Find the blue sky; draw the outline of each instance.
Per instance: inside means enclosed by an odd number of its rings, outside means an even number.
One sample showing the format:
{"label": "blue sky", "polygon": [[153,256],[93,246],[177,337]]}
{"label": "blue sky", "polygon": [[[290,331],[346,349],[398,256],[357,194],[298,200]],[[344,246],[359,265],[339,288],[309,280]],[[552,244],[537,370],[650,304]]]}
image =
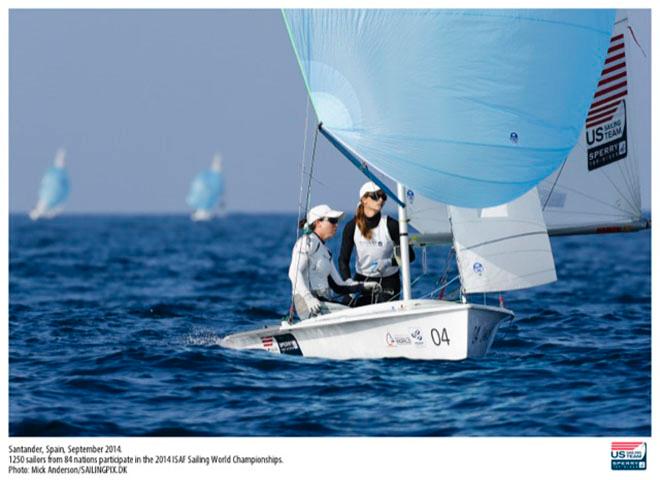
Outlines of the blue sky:
{"label": "blue sky", "polygon": [[[28,211],[35,203],[39,180],[60,146],[67,149],[67,159],[73,186],[66,210],[70,212],[92,212],[147,213],[188,211],[184,199],[193,175],[210,164],[214,151],[222,152],[227,179],[227,204],[230,211],[296,212],[300,187],[299,165],[303,154],[307,95],[279,10],[12,10],[9,16],[9,83],[10,211]],[[364,177],[324,141],[320,141],[316,164],[313,203],[328,202],[337,208],[352,210]],[[650,144],[641,148],[642,201],[644,209],[650,209]],[[634,11],[630,18],[638,38],[650,56],[650,15]],[[642,113],[642,124],[650,129],[650,109]]]}

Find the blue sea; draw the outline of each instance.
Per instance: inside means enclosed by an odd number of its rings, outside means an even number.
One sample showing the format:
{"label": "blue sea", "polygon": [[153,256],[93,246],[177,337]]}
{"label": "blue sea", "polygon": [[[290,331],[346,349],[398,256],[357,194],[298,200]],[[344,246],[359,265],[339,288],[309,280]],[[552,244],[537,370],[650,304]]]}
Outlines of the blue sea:
{"label": "blue sea", "polygon": [[[207,223],[192,223],[187,216],[66,216],[32,223],[25,215],[9,216],[9,431],[12,436],[651,436],[651,232],[553,238],[558,282],[538,288],[505,294],[504,302],[517,316],[500,328],[488,357],[455,362],[395,359],[338,361],[223,349],[217,342],[227,334],[279,322],[289,309],[290,289],[287,272],[297,219],[292,215],[233,215]],[[434,289],[445,267],[447,247],[428,249],[427,274],[423,274],[420,250],[413,266],[414,294],[419,297]],[[334,238],[330,245],[337,254],[338,244]]]}

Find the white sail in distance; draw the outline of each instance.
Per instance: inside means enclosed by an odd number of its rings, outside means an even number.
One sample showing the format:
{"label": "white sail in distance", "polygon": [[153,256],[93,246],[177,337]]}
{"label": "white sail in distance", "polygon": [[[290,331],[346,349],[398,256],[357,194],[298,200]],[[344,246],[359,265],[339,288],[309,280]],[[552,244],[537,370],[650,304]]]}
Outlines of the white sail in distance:
{"label": "white sail in distance", "polygon": [[52,218],[61,212],[64,203],[68,197],[70,188],[69,176],[66,169],[65,160],[66,151],[61,147],[57,152],[53,162],[53,166],[49,167],[42,178],[40,186],[38,200],[34,209],[30,211],[29,215],[32,220],[36,220],[40,218]]}
{"label": "white sail in distance", "polygon": [[220,154],[216,153],[211,164],[210,168],[203,171],[196,175],[191,184],[189,193],[186,200],[189,206],[194,209],[191,218],[194,221],[204,221],[209,220],[215,215],[219,213],[218,204],[222,207],[224,191],[224,178],[222,170],[222,160]]}

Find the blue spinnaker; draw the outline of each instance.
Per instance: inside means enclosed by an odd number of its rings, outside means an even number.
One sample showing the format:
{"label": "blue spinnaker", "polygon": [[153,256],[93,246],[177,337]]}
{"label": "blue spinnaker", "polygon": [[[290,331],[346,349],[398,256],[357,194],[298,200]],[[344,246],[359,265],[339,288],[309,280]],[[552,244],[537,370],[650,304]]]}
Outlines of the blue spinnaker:
{"label": "blue spinnaker", "polygon": [[187,200],[188,205],[193,208],[199,210],[212,210],[215,206],[223,193],[224,188],[224,184],[221,172],[216,171],[212,169],[208,169],[199,173],[194,179],[191,185]]}
{"label": "blue spinnaker", "polygon": [[602,70],[615,17],[615,10],[284,10],[284,18],[318,119],[324,128],[381,172],[431,199],[457,206],[477,208],[502,204],[519,197],[557,169],[575,145]]}
{"label": "blue spinnaker", "polygon": [[48,168],[42,179],[39,192],[39,200],[45,208],[52,209],[62,204],[68,196],[70,188],[68,175],[66,169],[62,167],[53,166]]}

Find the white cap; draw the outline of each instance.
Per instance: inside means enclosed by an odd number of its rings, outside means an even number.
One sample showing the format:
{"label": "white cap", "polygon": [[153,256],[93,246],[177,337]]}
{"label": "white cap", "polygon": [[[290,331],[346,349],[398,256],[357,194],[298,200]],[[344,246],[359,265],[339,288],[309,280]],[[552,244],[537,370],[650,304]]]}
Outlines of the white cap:
{"label": "white cap", "polygon": [[310,209],[307,215],[307,222],[309,226],[315,221],[321,218],[339,218],[343,216],[344,212],[331,209],[328,205],[323,204],[314,207]]}
{"label": "white cap", "polygon": [[362,185],[359,192],[360,200],[365,194],[375,192],[382,190],[378,185],[371,181],[369,181]]}

